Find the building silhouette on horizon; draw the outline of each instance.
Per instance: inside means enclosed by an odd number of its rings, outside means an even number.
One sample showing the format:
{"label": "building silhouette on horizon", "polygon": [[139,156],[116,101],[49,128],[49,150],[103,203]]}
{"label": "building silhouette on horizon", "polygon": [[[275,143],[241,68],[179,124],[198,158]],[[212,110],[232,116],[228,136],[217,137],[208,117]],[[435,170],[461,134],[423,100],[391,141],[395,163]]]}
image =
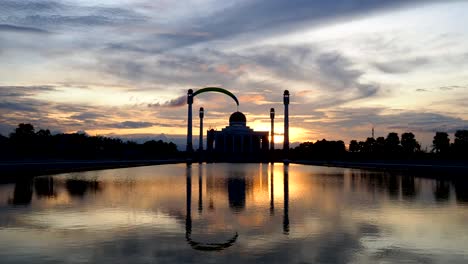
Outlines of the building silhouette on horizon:
{"label": "building silhouette on horizon", "polygon": [[213,157],[219,158],[240,159],[238,160],[247,159],[251,159],[255,157],[260,158],[266,156],[269,150],[269,131],[256,131],[247,126],[247,120],[245,115],[241,112],[237,111],[237,112],[232,113],[229,119],[229,126],[227,126],[221,130],[216,130],[212,129],[207,131],[207,152]]}

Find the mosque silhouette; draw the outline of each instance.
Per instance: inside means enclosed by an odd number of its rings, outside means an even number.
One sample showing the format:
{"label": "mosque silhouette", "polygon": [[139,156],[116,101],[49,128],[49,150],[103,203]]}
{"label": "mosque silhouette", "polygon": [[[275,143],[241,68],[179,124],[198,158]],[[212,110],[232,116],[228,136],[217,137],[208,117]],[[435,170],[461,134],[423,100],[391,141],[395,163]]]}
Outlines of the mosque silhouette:
{"label": "mosque silhouette", "polygon": [[[204,149],[203,138],[204,133],[203,129],[204,109],[202,106],[199,112],[200,121],[199,146],[196,156],[199,161],[225,161],[234,162],[238,161],[242,162],[251,161],[273,161],[279,157],[275,155],[274,140],[274,124],[275,112],[274,108],[270,108],[271,131],[256,131],[247,126],[247,117],[241,112],[237,111],[231,114],[229,120],[229,125],[220,130],[211,129],[207,131],[206,142],[206,149]],[[239,107],[239,102],[236,96],[227,90],[219,87],[207,87],[194,91],[189,89],[187,95],[188,112],[187,133],[187,144],[186,151],[189,155],[189,163],[194,156],[194,151],[192,143],[192,105],[195,96],[206,92],[218,92],[230,96],[236,103]],[[288,110],[289,102],[289,91],[285,90],[283,94],[284,114],[284,135],[282,157],[284,162],[288,163],[287,155],[289,148],[289,114]]]}

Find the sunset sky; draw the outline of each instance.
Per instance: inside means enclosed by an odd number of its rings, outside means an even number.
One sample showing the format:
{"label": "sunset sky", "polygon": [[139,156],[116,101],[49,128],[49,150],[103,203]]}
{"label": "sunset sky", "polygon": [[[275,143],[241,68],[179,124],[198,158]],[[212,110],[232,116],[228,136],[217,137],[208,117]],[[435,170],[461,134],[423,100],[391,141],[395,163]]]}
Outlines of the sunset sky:
{"label": "sunset sky", "polygon": [[[236,94],[240,101],[239,110],[246,114],[248,125],[256,130],[269,130],[269,108],[274,107],[277,112],[277,132],[282,134],[282,92],[287,88],[291,94],[290,117],[291,141],[298,142],[320,140],[365,140],[374,125],[377,136],[385,136],[390,132],[413,132],[423,146],[430,146],[435,131],[444,131],[452,134],[458,129],[468,129],[468,1],[382,0],[339,0],[335,1],[283,0],[241,0],[231,1],[197,0],[174,1],[170,0],[90,0],[62,1],[0,0],[0,134],[7,135],[20,123],[31,123],[37,128],[48,128],[55,132],[85,131],[91,135],[121,136],[127,138],[159,138],[172,140],[183,147],[186,131],[187,107],[185,97],[188,89],[199,89],[206,86],[217,86],[225,88]],[[194,106],[195,117],[200,106],[205,107],[205,127],[220,129],[227,125],[229,115],[237,109],[235,103],[225,95],[213,93],[196,96]],[[194,118],[194,140],[198,135],[198,118]]]}

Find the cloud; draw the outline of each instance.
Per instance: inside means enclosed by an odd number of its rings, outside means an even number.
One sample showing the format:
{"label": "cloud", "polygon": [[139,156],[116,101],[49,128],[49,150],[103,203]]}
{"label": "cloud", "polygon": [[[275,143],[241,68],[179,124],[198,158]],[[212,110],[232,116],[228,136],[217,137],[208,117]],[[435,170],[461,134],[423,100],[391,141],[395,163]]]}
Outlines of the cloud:
{"label": "cloud", "polygon": [[108,124],[104,125],[107,127],[114,128],[128,129],[129,128],[145,128],[153,126],[155,124],[148,122],[129,121],[125,121],[123,122]]}
{"label": "cloud", "polygon": [[38,85],[34,86],[0,86],[0,97],[23,97],[32,96],[45,92],[55,91],[56,87],[55,86],[47,85]]}
{"label": "cloud", "polygon": [[82,26],[92,27],[110,25],[121,25],[127,23],[137,23],[145,20],[144,16],[130,9],[115,7],[106,7],[98,5],[88,6],[69,2],[65,4],[57,1],[32,1],[28,0],[20,1],[13,1],[7,0],[2,3],[1,17],[0,22],[1,23],[18,25],[24,27],[59,28]]}
{"label": "cloud", "polygon": [[445,91],[449,91],[457,89],[467,89],[468,87],[468,86],[452,85],[450,86],[445,86],[439,87],[440,90]]}
{"label": "cloud", "polygon": [[[232,90],[240,95],[255,92],[263,94],[266,102],[275,102],[282,100],[274,93],[264,91],[282,91],[286,87],[300,85],[300,91],[307,89],[311,90],[310,96],[296,97],[300,103],[313,101],[316,107],[328,107],[378,95],[381,89],[379,84],[361,81],[365,71],[357,68],[355,62],[338,51],[329,52],[316,45],[303,46],[299,45],[267,45],[230,52],[204,48],[198,49],[187,49],[162,54],[104,53],[98,56],[98,68],[94,71],[100,71],[137,86],[145,87],[150,84],[160,87],[173,87],[182,88],[218,85]],[[149,106],[180,106],[185,104],[184,98],[180,97],[171,102],[160,102],[149,104]],[[316,96],[318,90],[320,99]]]}
{"label": "cloud", "polygon": [[94,120],[100,118],[106,117],[107,116],[100,113],[88,112],[84,112],[74,115],[70,116],[71,119],[75,119],[85,121],[90,120]]}
{"label": "cloud", "polygon": [[30,104],[28,105],[16,102],[14,102],[0,101],[0,109],[6,110],[9,111],[24,111],[33,112],[38,110],[39,109],[35,107]]}
{"label": "cloud", "polygon": [[[146,33],[138,36],[138,42],[120,40],[108,44],[106,48],[123,51],[149,53],[161,53],[176,50],[181,48],[212,44],[216,42],[236,39],[241,42],[254,39],[267,37],[320,26],[325,23],[344,20],[352,17],[368,15],[372,12],[386,11],[391,9],[442,1],[428,0],[414,0],[406,1],[402,0],[390,1],[365,0],[358,3],[347,0],[342,0],[330,2],[322,1],[295,0],[286,2],[281,0],[259,0],[245,1],[241,0],[226,4],[209,2],[200,14],[194,15],[189,4],[167,3],[163,13],[169,13],[168,17],[159,10],[154,10],[159,14],[151,18],[145,17],[136,12],[138,5],[129,5],[115,11],[119,16],[112,13],[100,11],[95,16],[76,16],[86,25],[92,25],[110,24],[112,20],[125,21],[126,29],[134,27],[134,31]],[[70,21],[64,18],[57,22],[68,24],[75,24],[71,15]],[[82,13],[81,8],[92,14],[96,13],[82,7],[75,7],[78,13]],[[29,24],[34,22],[38,23],[39,17],[26,22]],[[148,32],[148,25],[152,25],[153,30]],[[149,22],[145,25],[140,24],[141,20]],[[93,7],[99,10],[103,7]],[[202,5],[198,1],[195,5]],[[158,21],[162,19],[163,23]]]}
{"label": "cloud", "polygon": [[19,26],[4,24],[0,24],[0,32],[2,31],[7,32],[26,33],[33,33],[46,34],[50,33],[49,31],[33,27],[27,27]]}
{"label": "cloud", "polygon": [[[199,30],[207,33],[209,37],[201,40],[206,41],[216,40],[235,37],[242,34],[249,35],[249,38],[254,38],[259,35],[263,37],[274,34],[281,34],[295,30],[299,30],[316,26],[336,20],[363,15],[367,15],[372,12],[383,11],[390,9],[438,1],[418,1],[414,0],[408,1],[403,0],[389,1],[367,0],[357,2],[348,0],[328,1],[320,1],[298,0],[289,1],[277,0],[255,0],[251,1],[240,1],[205,17],[188,19],[186,25],[193,25]],[[193,39],[193,41],[187,43],[187,39],[183,38],[173,41],[178,43],[177,47],[184,45],[192,45],[201,41],[200,39]]]}
{"label": "cloud", "polygon": [[375,67],[382,72],[389,74],[393,74],[406,73],[417,69],[430,63],[431,61],[427,58],[423,57],[419,57],[417,58],[400,60],[396,60],[384,62],[378,62],[374,63]]}
{"label": "cloud", "polygon": [[185,95],[172,99],[162,103],[156,103],[146,105],[149,107],[178,107],[183,106],[186,104],[186,100],[187,100]]}

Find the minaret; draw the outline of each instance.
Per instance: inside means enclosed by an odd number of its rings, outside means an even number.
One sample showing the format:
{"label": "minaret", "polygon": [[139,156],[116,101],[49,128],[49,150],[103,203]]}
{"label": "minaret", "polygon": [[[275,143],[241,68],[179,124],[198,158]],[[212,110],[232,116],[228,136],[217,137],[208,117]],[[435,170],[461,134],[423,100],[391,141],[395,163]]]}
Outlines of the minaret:
{"label": "minaret", "polygon": [[374,138],[374,127],[372,127],[372,138]]}
{"label": "minaret", "polygon": [[287,158],[287,154],[289,150],[289,113],[288,109],[289,101],[289,91],[285,89],[283,97],[284,107],[284,139],[283,150],[285,153],[285,158]]}
{"label": "minaret", "polygon": [[276,109],[272,108],[270,110],[271,127],[271,136],[270,147],[270,151],[274,151],[275,146],[274,145],[274,124],[275,110]]}
{"label": "minaret", "polygon": [[203,124],[204,112],[204,108],[202,107],[200,107],[199,113],[200,121],[200,125],[199,142],[199,150],[200,152],[203,151]]}
{"label": "minaret", "polygon": [[193,94],[193,90],[191,89],[189,89],[187,95],[188,112],[187,131],[187,142],[186,151],[189,153],[193,151],[192,138],[192,114]]}

